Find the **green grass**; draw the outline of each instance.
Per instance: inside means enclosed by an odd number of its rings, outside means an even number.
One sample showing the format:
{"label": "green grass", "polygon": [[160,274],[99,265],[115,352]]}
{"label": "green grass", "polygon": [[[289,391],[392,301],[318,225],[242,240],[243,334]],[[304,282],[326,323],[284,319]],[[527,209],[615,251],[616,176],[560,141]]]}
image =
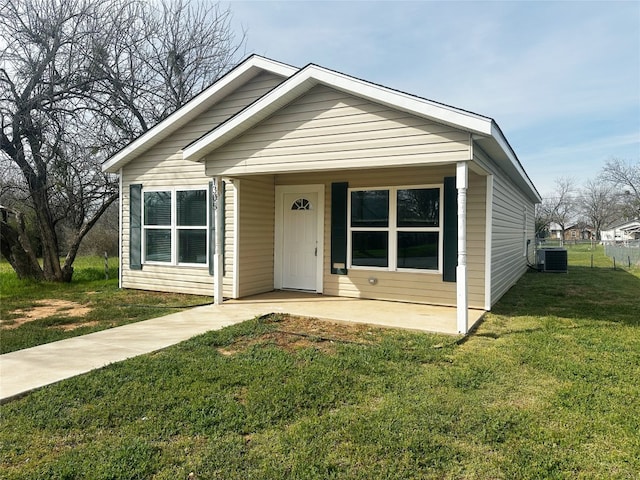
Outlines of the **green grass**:
{"label": "green grass", "polygon": [[640,471],[640,271],[613,270],[599,248],[593,257],[598,268],[590,268],[590,253],[585,246],[569,250],[569,274],[527,273],[466,340],[457,343],[457,337],[375,329],[354,333],[351,342],[312,342],[300,349],[287,349],[273,341],[274,330],[282,329],[279,317],[253,320],[201,336],[155,354],[139,357],[39,390],[1,407],[0,452],[0,477],[10,479],[138,479],[181,479],[194,472],[199,479],[291,478],[296,479],[386,479],[390,478],[477,479],[635,479]]}
{"label": "green grass", "polygon": [[[175,311],[174,307],[178,307],[210,302],[212,298],[188,295],[172,294],[118,289],[118,258],[109,259],[109,279],[105,281],[104,260],[100,257],[79,257],[74,265],[75,270],[72,282],[68,284],[19,280],[7,262],[0,262],[0,318],[5,328],[0,329],[0,354],[34,346],[168,314]],[[15,311],[32,309],[51,300],[61,300],[70,301],[91,309],[89,313],[81,317],[73,316],[73,311],[67,308],[41,319],[26,322],[15,328],[9,328],[25,314]]]}

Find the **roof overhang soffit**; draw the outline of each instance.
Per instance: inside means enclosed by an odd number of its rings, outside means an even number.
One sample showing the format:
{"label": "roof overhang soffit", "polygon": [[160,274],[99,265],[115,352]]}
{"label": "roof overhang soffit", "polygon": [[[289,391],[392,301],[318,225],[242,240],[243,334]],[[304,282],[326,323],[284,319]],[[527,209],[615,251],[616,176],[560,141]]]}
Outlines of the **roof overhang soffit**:
{"label": "roof overhang soffit", "polygon": [[496,164],[499,167],[511,178],[534,203],[542,203],[542,198],[530,179],[506,138],[496,123],[492,120],[492,132],[490,136],[478,135],[473,135],[473,141],[484,151],[489,155]]}

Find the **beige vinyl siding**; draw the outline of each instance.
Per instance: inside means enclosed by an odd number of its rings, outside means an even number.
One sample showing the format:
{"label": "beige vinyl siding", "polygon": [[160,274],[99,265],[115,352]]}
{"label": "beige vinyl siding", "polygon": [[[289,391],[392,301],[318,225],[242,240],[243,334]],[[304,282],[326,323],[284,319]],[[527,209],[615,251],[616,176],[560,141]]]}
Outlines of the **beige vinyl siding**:
{"label": "beige vinyl siding", "polygon": [[[349,188],[387,186],[403,186],[427,184],[442,184],[444,176],[455,176],[455,165],[448,166],[416,167],[397,169],[376,169],[354,172],[337,172],[277,175],[275,179],[277,185],[325,184],[324,252],[323,269],[324,294],[329,295],[455,306],[456,302],[456,284],[451,282],[443,282],[441,273],[390,272],[382,270],[366,270],[350,269],[347,275],[332,275],[330,271],[331,197],[331,182],[349,182]],[[469,306],[476,308],[484,308],[485,210],[485,190],[486,178],[470,173],[468,227],[468,276]],[[373,276],[378,279],[377,285],[370,285],[368,279]]]}
{"label": "beige vinyl siding", "polygon": [[[141,183],[144,189],[152,188],[157,189],[161,188],[206,186],[211,179],[204,174],[204,166],[200,163],[182,160],[181,148],[218,125],[251,103],[281,82],[282,78],[272,74],[262,73],[246,83],[220,102],[183,127],[130,162],[122,171],[122,236],[122,287],[127,288],[194,294],[213,295],[213,277],[208,274],[208,267],[190,267],[155,265],[144,264],[142,270],[130,270],[128,265],[129,257],[129,188],[131,184]],[[235,191],[229,182],[226,187],[225,207],[227,212],[225,223],[225,275],[223,281],[223,295],[230,298],[233,293],[233,239]]]}
{"label": "beige vinyl siding", "polygon": [[238,295],[242,297],[274,290],[274,239],[275,217],[275,191],[273,177],[245,178],[239,181],[239,189],[240,193],[239,210],[238,280],[239,284]]}
{"label": "beige vinyl siding", "polygon": [[188,186],[201,184],[205,176],[203,163],[182,160],[182,148],[214,128],[251,103],[281,82],[281,78],[271,74],[263,73],[246,83],[220,102],[209,109],[180,129],[148,150],[130,163],[124,168],[125,180],[124,188],[130,183],[141,183],[146,187],[152,187],[172,185]]}
{"label": "beige vinyl siding", "polygon": [[526,211],[527,226],[526,230],[527,238],[532,241],[528,251],[533,254],[535,232],[534,223],[534,204],[509,179],[504,172],[496,167],[480,149],[475,149],[475,154],[484,165],[490,165],[493,175],[492,215],[491,224],[491,303],[495,304],[506,292],[527,271],[526,242],[523,223]]}
{"label": "beige vinyl siding", "polygon": [[235,213],[237,194],[235,186],[231,181],[225,181],[225,204],[224,235],[224,249],[223,266],[224,270],[223,283],[223,297],[233,298],[233,278],[235,255]]}
{"label": "beige vinyl siding", "polygon": [[452,162],[471,159],[470,137],[468,133],[436,123],[323,86],[317,86],[257,125],[207,156],[205,163],[209,175],[233,175],[314,171],[326,169],[351,169]]}
{"label": "beige vinyl siding", "polygon": [[485,176],[478,175],[469,170],[469,185],[467,194],[467,275],[469,286],[468,290],[469,300],[469,306],[473,308],[485,308],[485,271],[486,249],[486,188],[487,180]]}

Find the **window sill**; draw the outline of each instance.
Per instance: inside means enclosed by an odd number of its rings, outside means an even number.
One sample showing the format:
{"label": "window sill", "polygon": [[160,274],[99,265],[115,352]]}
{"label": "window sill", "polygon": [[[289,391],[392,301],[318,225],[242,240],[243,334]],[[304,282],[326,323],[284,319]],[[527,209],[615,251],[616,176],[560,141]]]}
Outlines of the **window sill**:
{"label": "window sill", "polygon": [[438,274],[442,274],[442,270],[421,269],[399,268],[394,270],[384,267],[377,267],[357,266],[352,266],[348,266],[348,270],[383,272],[396,273],[410,273],[431,275]]}
{"label": "window sill", "polygon": [[142,264],[144,268],[144,266],[159,266],[163,267],[182,268],[197,268],[208,269],[208,264],[189,264],[185,263],[175,264],[168,262],[157,262],[147,261]]}

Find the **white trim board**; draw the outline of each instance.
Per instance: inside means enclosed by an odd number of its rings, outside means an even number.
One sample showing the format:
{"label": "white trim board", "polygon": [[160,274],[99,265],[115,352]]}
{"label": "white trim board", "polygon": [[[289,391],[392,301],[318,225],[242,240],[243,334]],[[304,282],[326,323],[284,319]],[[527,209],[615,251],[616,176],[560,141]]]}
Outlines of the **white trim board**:
{"label": "white trim board", "polygon": [[[118,227],[119,231],[118,248],[119,255],[118,284],[118,288],[122,288],[124,258],[123,260],[123,210],[124,206],[123,197],[123,181],[122,168],[120,168],[118,177],[119,187],[118,208],[119,212]],[[130,207],[130,198],[129,200],[129,209]]]}
{"label": "white trim board", "polygon": [[494,179],[493,175],[487,175],[486,179],[485,196],[486,194],[485,205],[485,261],[485,310],[490,311],[492,306],[492,287],[491,283],[492,279],[492,251],[493,199]]}

